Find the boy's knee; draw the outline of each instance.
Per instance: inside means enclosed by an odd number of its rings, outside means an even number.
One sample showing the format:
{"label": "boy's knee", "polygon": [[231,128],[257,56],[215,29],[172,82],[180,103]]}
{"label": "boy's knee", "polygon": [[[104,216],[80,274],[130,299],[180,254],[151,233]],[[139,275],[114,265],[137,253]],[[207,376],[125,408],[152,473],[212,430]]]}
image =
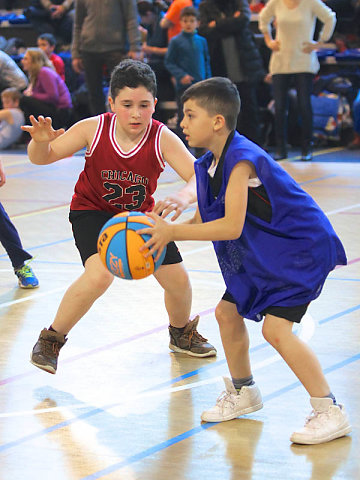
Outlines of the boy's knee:
{"label": "boy's knee", "polygon": [[114,278],[112,274],[110,273],[105,270],[100,272],[99,272],[95,275],[93,274],[88,277],[91,284],[91,288],[92,288],[96,291],[100,292],[104,292],[108,289],[112,282]]}
{"label": "boy's knee", "polygon": [[215,316],[218,323],[220,327],[225,327],[230,326],[232,325],[234,321],[239,320],[234,318],[234,315],[231,315],[227,308],[226,309],[221,301],[216,307],[215,310]]}
{"label": "boy's knee", "polygon": [[270,322],[265,319],[263,324],[262,331],[263,336],[265,340],[275,348],[278,348],[281,344],[284,334],[278,327],[275,323]]}

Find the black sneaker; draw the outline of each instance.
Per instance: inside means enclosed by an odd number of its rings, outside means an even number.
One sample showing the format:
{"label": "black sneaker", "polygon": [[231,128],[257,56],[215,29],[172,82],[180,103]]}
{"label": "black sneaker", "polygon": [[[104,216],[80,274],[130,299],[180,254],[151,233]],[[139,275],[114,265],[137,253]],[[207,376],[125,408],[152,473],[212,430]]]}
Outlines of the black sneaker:
{"label": "black sneaker", "polygon": [[55,374],[57,369],[57,362],[60,350],[67,341],[63,335],[44,328],[41,332],[39,338],[34,347],[30,358],[30,362],[37,367],[46,371],[51,374]]}
{"label": "black sneaker", "polygon": [[199,321],[199,315],[194,320],[190,321],[185,327],[182,333],[176,328],[170,325],[169,328],[170,339],[169,348],[175,352],[187,354],[191,356],[202,357],[207,357],[214,356],[218,353],[215,347],[208,343],[207,339],[201,336],[196,329]]}

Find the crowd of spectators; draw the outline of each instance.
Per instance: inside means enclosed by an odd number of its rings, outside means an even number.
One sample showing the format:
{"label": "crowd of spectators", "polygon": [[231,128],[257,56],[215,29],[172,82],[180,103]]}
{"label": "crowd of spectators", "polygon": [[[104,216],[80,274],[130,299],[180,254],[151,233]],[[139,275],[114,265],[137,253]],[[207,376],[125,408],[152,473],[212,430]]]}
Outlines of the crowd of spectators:
{"label": "crowd of spectators", "polygon": [[[56,127],[66,128],[79,119],[104,112],[109,108],[106,102],[110,74],[115,65],[127,57],[143,60],[151,66],[157,77],[159,102],[155,117],[165,122],[169,119],[161,109],[166,101],[177,102],[177,132],[181,137],[181,95],[190,84],[212,76],[224,76],[230,78],[237,86],[242,102],[237,128],[242,134],[266,148],[269,142],[268,133],[264,136],[264,123],[272,122],[273,142],[277,142],[278,158],[285,158],[287,154],[286,121],[288,91],[296,85],[302,122],[302,147],[304,159],[310,159],[311,131],[311,106],[309,100],[315,68],[305,69],[305,79],[299,77],[297,67],[288,69],[278,64],[281,59],[278,52],[279,36],[288,34],[284,28],[282,13],[277,11],[278,0],[109,0],[103,3],[96,0],[32,0],[23,13],[38,34],[37,48],[30,44],[20,55],[9,55],[0,49],[0,92],[10,87],[19,90],[19,106],[28,122],[29,114],[51,116]],[[326,0],[328,12],[335,11],[339,27],[332,39],[341,51],[348,41],[353,48],[358,39],[360,0]],[[311,45],[316,13],[309,20],[307,34]],[[275,97],[275,116],[269,121],[267,105]],[[312,67],[317,65],[315,48],[317,43],[309,47]],[[326,27],[323,37],[330,38],[335,21],[332,13],[332,24]],[[356,130],[352,148],[360,147]],[[344,20],[348,25],[346,36],[341,30]],[[316,24],[315,36],[321,34],[321,25]],[[314,5],[321,5],[323,0],[314,0]],[[260,16],[259,28],[255,17]],[[7,8],[11,9],[11,2],[7,2]],[[275,35],[275,21],[278,27]]]}

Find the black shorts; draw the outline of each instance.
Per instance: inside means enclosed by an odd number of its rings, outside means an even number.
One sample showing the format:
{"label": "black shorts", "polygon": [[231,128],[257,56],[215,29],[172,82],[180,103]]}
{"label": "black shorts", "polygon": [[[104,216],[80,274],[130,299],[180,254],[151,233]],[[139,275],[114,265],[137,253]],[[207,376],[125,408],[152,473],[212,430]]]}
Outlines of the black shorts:
{"label": "black shorts", "polygon": [[[71,224],[76,246],[78,248],[83,264],[91,256],[97,253],[97,242],[100,231],[106,222],[116,214],[102,211],[88,210],[72,210],[69,214],[69,219]],[[165,257],[162,265],[182,263],[182,257],[175,243],[171,241],[167,246]]]}
{"label": "black shorts", "polygon": [[[259,313],[263,316],[270,314],[277,317],[284,318],[290,321],[295,323],[299,323],[306,312],[309,304],[304,304],[306,305],[301,305],[292,307],[270,306],[263,310],[263,311]],[[226,290],[222,298],[222,299],[231,303],[236,303],[234,299],[228,290]]]}

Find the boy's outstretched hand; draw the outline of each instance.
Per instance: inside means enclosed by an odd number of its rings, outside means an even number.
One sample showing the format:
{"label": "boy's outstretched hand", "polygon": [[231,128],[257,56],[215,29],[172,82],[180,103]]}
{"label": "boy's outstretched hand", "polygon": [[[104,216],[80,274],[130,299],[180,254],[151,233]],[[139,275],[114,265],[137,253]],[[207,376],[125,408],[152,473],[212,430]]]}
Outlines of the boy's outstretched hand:
{"label": "boy's outstretched hand", "polygon": [[40,143],[45,142],[49,142],[56,139],[66,131],[62,128],[56,131],[52,126],[52,121],[50,117],[43,118],[45,117],[39,115],[38,120],[31,114],[29,118],[32,126],[26,125],[21,126],[21,129],[29,133],[34,141]]}
{"label": "boy's outstretched hand", "polygon": [[161,214],[162,218],[166,218],[171,212],[175,212],[170,221],[175,221],[181,214],[189,205],[188,198],[185,198],[185,195],[180,195],[182,193],[178,192],[168,196],[163,200],[158,201],[154,207],[153,212],[159,215]]}
{"label": "boy's outstretched hand", "polygon": [[139,230],[137,233],[142,234],[147,234],[152,236],[140,249],[140,253],[141,252],[149,248],[149,252],[144,255],[147,257],[157,252],[156,256],[154,259],[156,262],[160,257],[162,252],[167,245],[172,239],[172,226],[164,220],[160,216],[153,212],[149,212],[145,214],[154,221],[154,226],[152,227]]}

